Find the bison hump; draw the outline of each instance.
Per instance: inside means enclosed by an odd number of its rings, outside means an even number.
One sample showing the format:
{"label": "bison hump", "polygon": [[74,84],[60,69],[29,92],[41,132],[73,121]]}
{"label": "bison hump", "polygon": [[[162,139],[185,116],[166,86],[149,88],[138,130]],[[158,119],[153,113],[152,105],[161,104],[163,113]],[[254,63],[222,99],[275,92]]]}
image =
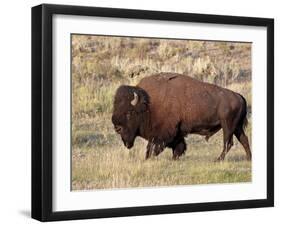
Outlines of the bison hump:
{"label": "bison hump", "polygon": [[179,74],[171,73],[161,73],[159,74],[158,75],[158,76],[160,79],[171,80],[179,76],[177,75]]}

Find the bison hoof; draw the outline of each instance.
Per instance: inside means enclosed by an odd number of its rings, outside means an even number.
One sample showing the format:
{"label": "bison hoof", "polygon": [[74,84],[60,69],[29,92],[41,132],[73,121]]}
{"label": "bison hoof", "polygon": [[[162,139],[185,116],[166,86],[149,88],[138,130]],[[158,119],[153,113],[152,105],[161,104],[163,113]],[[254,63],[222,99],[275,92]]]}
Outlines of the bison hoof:
{"label": "bison hoof", "polygon": [[216,163],[224,161],[224,159],[220,157],[214,160],[215,164]]}
{"label": "bison hoof", "polygon": [[253,159],[251,157],[247,156],[246,159],[247,161],[251,161]]}
{"label": "bison hoof", "polygon": [[173,155],[172,160],[178,160],[179,158],[179,156],[174,156]]}
{"label": "bison hoof", "polygon": [[145,156],[145,160],[148,160],[150,157],[151,156]]}

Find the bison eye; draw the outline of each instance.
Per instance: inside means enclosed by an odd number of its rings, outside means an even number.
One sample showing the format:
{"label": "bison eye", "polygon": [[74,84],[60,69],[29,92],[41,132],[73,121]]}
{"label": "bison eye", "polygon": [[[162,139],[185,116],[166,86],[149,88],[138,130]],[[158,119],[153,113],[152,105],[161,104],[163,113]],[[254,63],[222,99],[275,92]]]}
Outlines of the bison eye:
{"label": "bison eye", "polygon": [[115,130],[117,133],[121,133],[122,131],[122,127],[120,126],[115,126]]}

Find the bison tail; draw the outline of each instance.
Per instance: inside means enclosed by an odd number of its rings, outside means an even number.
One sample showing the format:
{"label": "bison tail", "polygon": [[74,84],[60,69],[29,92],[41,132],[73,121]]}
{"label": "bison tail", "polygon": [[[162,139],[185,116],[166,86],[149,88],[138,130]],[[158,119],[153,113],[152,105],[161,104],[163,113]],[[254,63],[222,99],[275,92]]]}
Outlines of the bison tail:
{"label": "bison tail", "polygon": [[239,94],[242,99],[243,103],[242,110],[241,114],[240,123],[242,123],[242,126],[243,130],[247,127],[248,123],[247,116],[247,104],[246,100],[243,96]]}
{"label": "bison tail", "polygon": [[247,115],[246,115],[243,120],[243,130],[245,130],[245,128],[246,128],[248,124]]}

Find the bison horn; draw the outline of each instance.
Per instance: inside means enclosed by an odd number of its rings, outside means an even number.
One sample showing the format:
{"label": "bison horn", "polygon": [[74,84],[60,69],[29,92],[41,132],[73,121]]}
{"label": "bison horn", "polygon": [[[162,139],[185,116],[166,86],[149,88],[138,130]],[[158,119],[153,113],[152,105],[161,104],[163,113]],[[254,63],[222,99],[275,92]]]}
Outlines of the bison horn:
{"label": "bison horn", "polygon": [[131,103],[134,107],[138,102],[138,98],[139,98],[137,94],[134,92],[134,98],[131,102]]}

